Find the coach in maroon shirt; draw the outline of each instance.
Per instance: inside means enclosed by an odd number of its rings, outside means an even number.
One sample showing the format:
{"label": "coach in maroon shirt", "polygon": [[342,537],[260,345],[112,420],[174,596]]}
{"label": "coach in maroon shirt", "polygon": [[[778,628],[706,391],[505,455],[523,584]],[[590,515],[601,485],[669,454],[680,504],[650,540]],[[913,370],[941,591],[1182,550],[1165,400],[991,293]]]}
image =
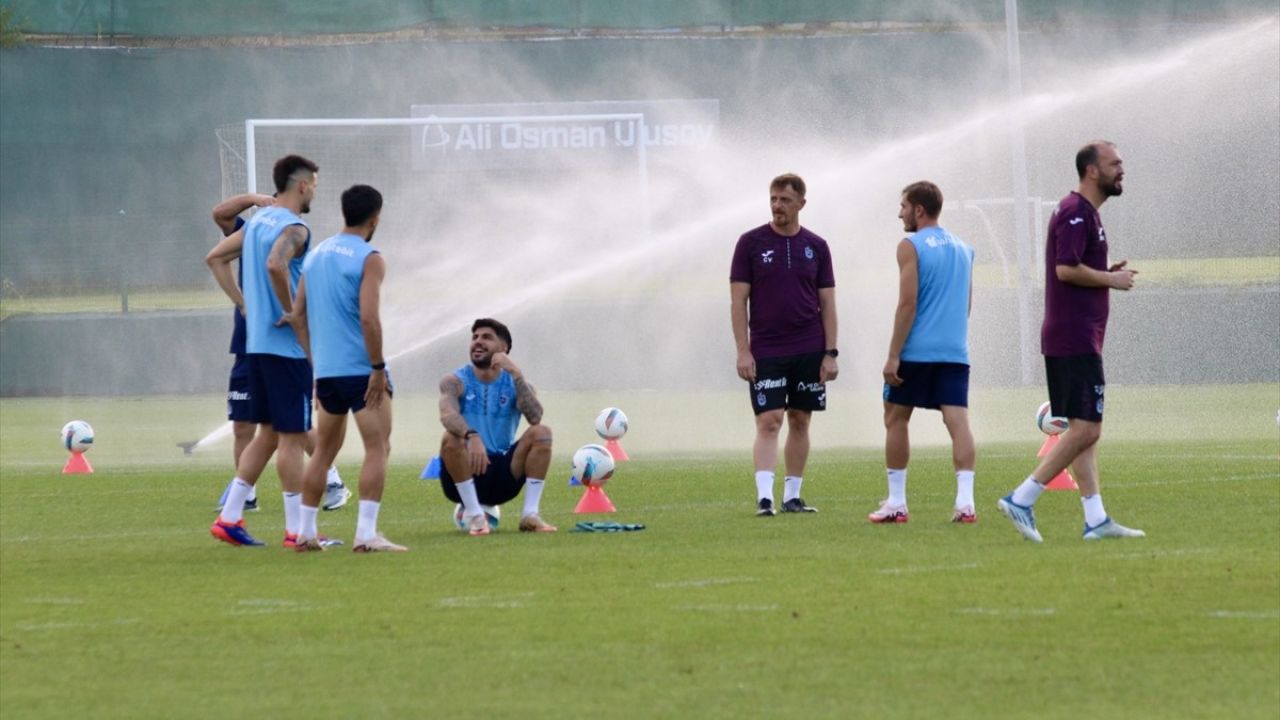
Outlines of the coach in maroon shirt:
{"label": "coach in maroon shirt", "polygon": [[1101,354],[1109,312],[1109,291],[1133,289],[1136,271],[1126,268],[1127,260],[1109,266],[1107,238],[1097,209],[1110,197],[1122,195],[1123,162],[1112,142],[1094,141],[1079,150],[1075,159],[1080,182],[1078,189],[1062,200],[1050,221],[1046,251],[1045,314],[1041,337],[1052,414],[1069,419],[1070,428],[1034,471],[1014,492],[999,501],[998,507],[1027,539],[1041,543],[1032,508],[1047,483],[1070,465],[1080,491],[1084,514],[1084,540],[1145,536],[1143,531],[1123,527],[1107,516],[1100,493],[1095,448],[1101,434],[1105,386]]}
{"label": "coach in maroon shirt", "polygon": [[805,203],[805,183],[799,176],[784,173],[770,183],[771,222],[742,234],[735,247],[730,274],[732,327],[737,350],[737,374],[749,384],[757,431],[753,449],[758,517],[775,515],[773,496],[778,437],[784,416],[789,427],[784,453],[784,513],[816,513],[799,495],[810,445],[808,429],[812,412],[826,409],[826,382],[837,378],[837,326],[833,267],[828,245],[822,238],[800,226],[798,216]]}

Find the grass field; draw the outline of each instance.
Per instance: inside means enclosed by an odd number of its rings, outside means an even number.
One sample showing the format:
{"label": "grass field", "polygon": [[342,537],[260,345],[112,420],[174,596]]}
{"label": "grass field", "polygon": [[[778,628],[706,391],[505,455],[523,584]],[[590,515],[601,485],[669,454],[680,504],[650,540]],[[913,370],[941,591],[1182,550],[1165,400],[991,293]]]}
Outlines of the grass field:
{"label": "grass field", "polygon": [[[953,489],[948,450],[936,444],[936,417],[922,416],[909,487],[912,521],[903,526],[872,526],[863,519],[885,490],[874,422],[830,414],[815,445],[804,493],[819,515],[754,518],[749,454],[721,449],[725,436],[694,450],[657,431],[659,399],[624,396],[634,430],[624,441],[632,455],[607,490],[620,511],[609,519],[647,524],[643,532],[613,535],[569,534],[579,490],[565,486],[569,453],[584,436],[565,419],[604,404],[596,397],[548,397],[561,440],[542,507],[561,533],[534,537],[512,532],[514,512],[495,536],[471,539],[453,530],[436,483],[418,480],[430,398],[398,400],[394,462],[380,527],[413,551],[400,556],[357,556],[345,549],[314,555],[223,546],[208,537],[213,501],[229,475],[227,445],[183,459],[171,443],[209,430],[212,398],[5,400],[0,403],[0,712],[4,718],[282,717],[528,717],[711,718],[798,717],[1275,718],[1280,715],[1280,436],[1274,421],[1280,386],[1116,388],[1100,457],[1106,504],[1118,520],[1147,530],[1145,540],[1083,543],[1079,500],[1070,493],[1047,493],[1037,507],[1045,544],[1027,544],[994,509],[994,502],[1030,470],[1039,439],[1025,434],[1036,391],[979,391],[979,524],[948,524]],[[99,428],[92,476],[62,476],[53,435],[75,413]],[[278,488],[271,470],[263,476],[262,509],[247,520],[259,537],[277,541],[283,529]],[[321,530],[351,542],[354,507],[321,516]],[[340,468],[353,480],[356,457],[345,453]]]}

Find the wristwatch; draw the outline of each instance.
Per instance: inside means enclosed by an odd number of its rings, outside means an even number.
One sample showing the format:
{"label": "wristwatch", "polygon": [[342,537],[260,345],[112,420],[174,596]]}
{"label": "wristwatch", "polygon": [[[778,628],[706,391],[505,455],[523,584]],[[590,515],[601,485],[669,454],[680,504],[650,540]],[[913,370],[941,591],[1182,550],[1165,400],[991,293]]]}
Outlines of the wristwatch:
{"label": "wristwatch", "polygon": [[838,357],[839,353],[838,349],[833,348],[824,350],[824,354],[833,358]]}

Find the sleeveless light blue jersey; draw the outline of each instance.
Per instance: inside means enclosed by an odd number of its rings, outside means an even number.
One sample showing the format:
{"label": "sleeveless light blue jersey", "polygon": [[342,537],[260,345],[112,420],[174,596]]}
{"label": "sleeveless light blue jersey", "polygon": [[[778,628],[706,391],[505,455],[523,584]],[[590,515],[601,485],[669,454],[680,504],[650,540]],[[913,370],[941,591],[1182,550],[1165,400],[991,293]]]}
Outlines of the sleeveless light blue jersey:
{"label": "sleeveless light blue jersey", "polygon": [[[290,225],[301,225],[307,230],[308,246],[310,242],[310,230],[299,216],[284,207],[272,206],[256,212],[246,225],[241,258],[242,272],[242,291],[245,299],[247,340],[246,351],[251,354],[270,354],[284,357],[305,359],[306,355],[290,326],[275,327],[275,323],[283,316],[283,309],[271,286],[267,268],[267,262],[272,246],[279,235]],[[302,257],[291,259],[289,266],[290,292],[295,293],[303,262]]]}
{"label": "sleeveless light blue jersey", "polygon": [[915,248],[918,261],[918,285],[916,318],[901,353],[901,360],[916,362],[943,362],[969,364],[967,335],[969,303],[974,251],[970,246],[944,229],[936,226],[918,231],[908,238]]}
{"label": "sleeveless light blue jersey", "polygon": [[376,252],[362,237],[341,233],[318,244],[305,258],[302,273],[305,280],[307,313],[314,373],[316,379],[352,376],[367,376],[372,370],[366,348],[360,318],[360,290],[365,262],[368,256]]}
{"label": "sleeveless light blue jersey", "polygon": [[471,428],[479,432],[487,451],[491,453],[504,453],[515,443],[515,435],[522,415],[516,408],[516,389],[510,374],[503,370],[497,379],[490,383],[483,382],[475,376],[473,365],[465,365],[453,373],[463,382],[463,394],[460,400],[461,414]]}

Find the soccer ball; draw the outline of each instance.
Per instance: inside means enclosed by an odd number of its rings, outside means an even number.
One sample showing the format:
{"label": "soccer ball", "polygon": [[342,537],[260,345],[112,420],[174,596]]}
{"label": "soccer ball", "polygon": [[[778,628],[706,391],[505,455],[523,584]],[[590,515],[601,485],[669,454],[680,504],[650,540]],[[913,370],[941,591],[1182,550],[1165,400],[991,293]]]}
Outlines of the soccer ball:
{"label": "soccer ball", "polygon": [[615,463],[611,454],[604,446],[597,444],[589,444],[581,447],[574,454],[572,462],[573,474],[584,486],[593,487],[599,487],[605,484],[611,477],[615,468]]}
{"label": "soccer ball", "polygon": [[608,407],[601,411],[595,421],[595,430],[602,439],[618,439],[624,436],[628,429],[628,419],[624,412],[615,407]]}
{"label": "soccer ball", "polygon": [[1047,435],[1057,435],[1068,430],[1069,424],[1067,418],[1051,415],[1051,403],[1045,402],[1039,408],[1036,415],[1036,425],[1041,431]]}
{"label": "soccer ball", "polygon": [[[481,505],[482,508],[486,515],[489,525],[491,531],[496,531],[499,525],[501,516],[500,506]],[[459,530],[467,531],[468,527],[464,518],[465,514],[465,507],[461,504],[457,504],[452,516],[455,524]]]}
{"label": "soccer ball", "polygon": [[64,425],[61,431],[61,443],[66,450],[75,453],[82,453],[91,448],[94,441],[94,432],[92,428],[87,422],[79,420],[73,420]]}

